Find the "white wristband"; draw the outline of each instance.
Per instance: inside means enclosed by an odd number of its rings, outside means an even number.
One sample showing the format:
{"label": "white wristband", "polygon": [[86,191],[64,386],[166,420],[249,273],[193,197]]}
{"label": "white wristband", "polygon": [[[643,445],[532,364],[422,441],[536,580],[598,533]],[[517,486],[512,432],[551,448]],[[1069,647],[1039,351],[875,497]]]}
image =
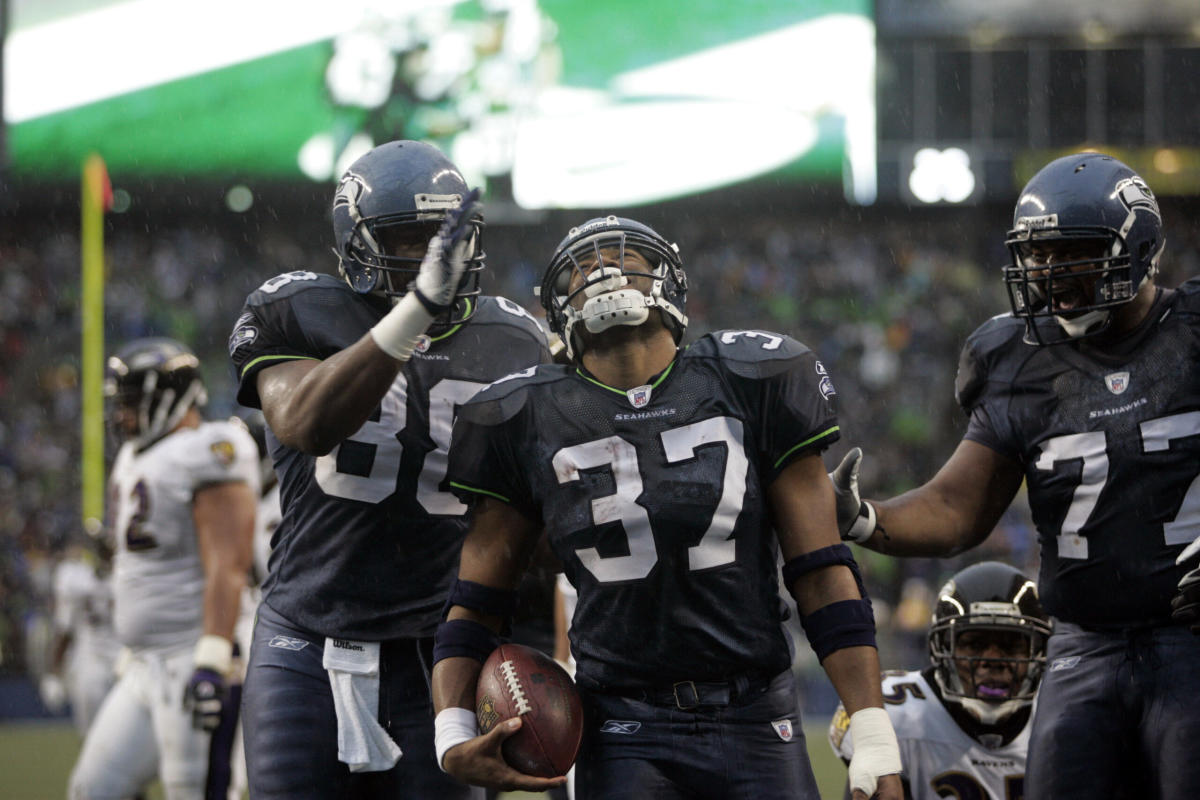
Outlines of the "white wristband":
{"label": "white wristband", "polygon": [[200,637],[194,649],[193,666],[210,669],[222,675],[228,675],[231,666],[233,645],[231,641],[219,635],[207,634]]}
{"label": "white wristband", "polygon": [[448,707],[437,714],[435,718],[435,749],[437,764],[445,772],[442,762],[445,754],[450,748],[475,738],[478,734],[477,721],[475,712],[461,707]]}
{"label": "white wristband", "polygon": [[852,739],[853,751],[848,777],[851,789],[860,789],[869,797],[875,793],[879,777],[891,774],[899,774],[902,770],[901,758],[897,738],[887,713],[882,707],[867,707],[857,711],[849,718],[849,731]]}
{"label": "white wristband", "polygon": [[370,333],[377,346],[390,356],[400,361],[408,361],[420,337],[428,327],[433,318],[411,290],[374,326],[370,329]]}
{"label": "white wristband", "polygon": [[[864,500],[861,504],[859,515],[843,538],[860,544],[868,540],[876,530],[877,524],[877,516],[873,505]],[[862,513],[865,509],[866,514]]]}

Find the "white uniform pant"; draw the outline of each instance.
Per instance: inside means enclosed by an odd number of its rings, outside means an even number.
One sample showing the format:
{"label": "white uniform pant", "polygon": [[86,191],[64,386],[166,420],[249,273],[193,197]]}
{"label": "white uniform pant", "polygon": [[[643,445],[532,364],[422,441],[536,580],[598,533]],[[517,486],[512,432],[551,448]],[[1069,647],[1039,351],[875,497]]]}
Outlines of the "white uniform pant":
{"label": "white uniform pant", "polygon": [[138,794],[156,775],[162,784],[167,800],[203,800],[207,771],[210,734],[193,728],[190,713],[183,709],[184,692],[193,668],[191,646],[167,651],[143,651],[136,654],[105,699],[85,739],[82,750],[71,776],[69,797],[73,800],[118,800]]}

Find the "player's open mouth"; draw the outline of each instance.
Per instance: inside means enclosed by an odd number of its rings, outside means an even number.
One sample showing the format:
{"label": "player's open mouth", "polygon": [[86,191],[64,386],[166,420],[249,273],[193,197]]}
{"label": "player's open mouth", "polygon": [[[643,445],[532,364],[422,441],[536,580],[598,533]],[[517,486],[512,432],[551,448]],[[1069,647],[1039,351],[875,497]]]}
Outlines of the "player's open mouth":
{"label": "player's open mouth", "polygon": [[1007,699],[1010,695],[1010,688],[1008,684],[1000,684],[993,683],[978,685],[976,690],[978,698],[986,700],[1002,700]]}
{"label": "player's open mouth", "polygon": [[1086,300],[1082,292],[1075,288],[1071,287],[1055,292],[1052,299],[1052,305],[1055,313],[1070,312],[1086,304]]}

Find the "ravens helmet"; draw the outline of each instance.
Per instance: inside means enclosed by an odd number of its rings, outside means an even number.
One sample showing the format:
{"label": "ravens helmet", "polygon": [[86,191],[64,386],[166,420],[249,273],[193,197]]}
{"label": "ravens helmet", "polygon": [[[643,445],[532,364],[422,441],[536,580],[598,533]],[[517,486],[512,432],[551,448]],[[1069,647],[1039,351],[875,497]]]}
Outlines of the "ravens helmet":
{"label": "ravens helmet", "polygon": [[[1160,212],[1156,199],[1144,180],[1125,164],[1112,157],[1094,152],[1061,157],[1042,168],[1023,189],[1014,210],[1013,228],[1005,236],[1012,262],[1003,271],[1013,314],[1026,321],[1027,341],[1038,344],[1054,344],[1100,333],[1110,325],[1112,310],[1132,300],[1144,283],[1153,279],[1164,244]],[[1060,264],[1049,262],[1038,251],[1049,247],[1066,248]],[[1037,323],[1052,316],[1064,334],[1055,334],[1052,328]]]}
{"label": "ravens helmet", "polygon": [[984,725],[996,725],[1033,701],[1045,667],[1047,641],[1051,631],[1050,619],[1041,606],[1035,583],[1014,567],[1000,562],[984,562],[965,568],[950,578],[939,590],[927,640],[935,678],[947,702],[957,703]]}
{"label": "ravens helmet", "polygon": [[[551,330],[560,336],[571,359],[577,359],[582,349],[577,326],[581,321],[588,332],[597,333],[619,325],[637,326],[646,321],[652,308],[660,309],[666,326],[679,344],[688,321],[685,312],[687,282],[677,247],[648,226],[633,220],[610,215],[593,219],[571,229],[557,247],[542,279],[540,296]],[[630,285],[630,278],[647,278],[649,287],[646,293]],[[626,258],[634,251],[642,258]],[[591,268],[602,261],[606,266]],[[583,296],[582,304],[572,302]]]}
{"label": "ravens helmet", "polygon": [[207,401],[207,394],[200,375],[199,361],[192,351],[179,342],[168,338],[146,338],[130,342],[109,358],[107,363],[104,393],[109,402],[109,422],[120,440],[132,440],[139,448],[146,447],[172,431],[191,408],[203,406]]}
{"label": "ravens helmet", "polygon": [[[403,140],[380,144],[353,162],[341,177],[332,204],[332,218],[340,273],[357,293],[380,293],[395,300],[407,293],[411,281],[416,277],[430,239],[435,235],[447,211],[457,208],[470,191],[460,171],[436,148],[423,142]],[[479,295],[479,277],[485,258],[482,245],[483,220],[477,215],[471,222],[473,230],[466,267],[456,295],[458,300]],[[448,322],[461,322],[471,315],[474,302],[456,302]]]}

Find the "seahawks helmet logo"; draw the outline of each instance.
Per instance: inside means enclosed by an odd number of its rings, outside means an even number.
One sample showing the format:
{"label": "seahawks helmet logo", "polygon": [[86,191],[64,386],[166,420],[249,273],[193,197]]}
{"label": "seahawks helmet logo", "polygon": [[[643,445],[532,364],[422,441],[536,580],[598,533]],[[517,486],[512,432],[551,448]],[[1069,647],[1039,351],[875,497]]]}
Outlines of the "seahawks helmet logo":
{"label": "seahawks helmet logo", "polygon": [[1142,209],[1150,212],[1156,217],[1161,217],[1157,203],[1152,191],[1140,176],[1134,175],[1117,182],[1114,192],[1120,199],[1122,203],[1127,209],[1134,210]]}

